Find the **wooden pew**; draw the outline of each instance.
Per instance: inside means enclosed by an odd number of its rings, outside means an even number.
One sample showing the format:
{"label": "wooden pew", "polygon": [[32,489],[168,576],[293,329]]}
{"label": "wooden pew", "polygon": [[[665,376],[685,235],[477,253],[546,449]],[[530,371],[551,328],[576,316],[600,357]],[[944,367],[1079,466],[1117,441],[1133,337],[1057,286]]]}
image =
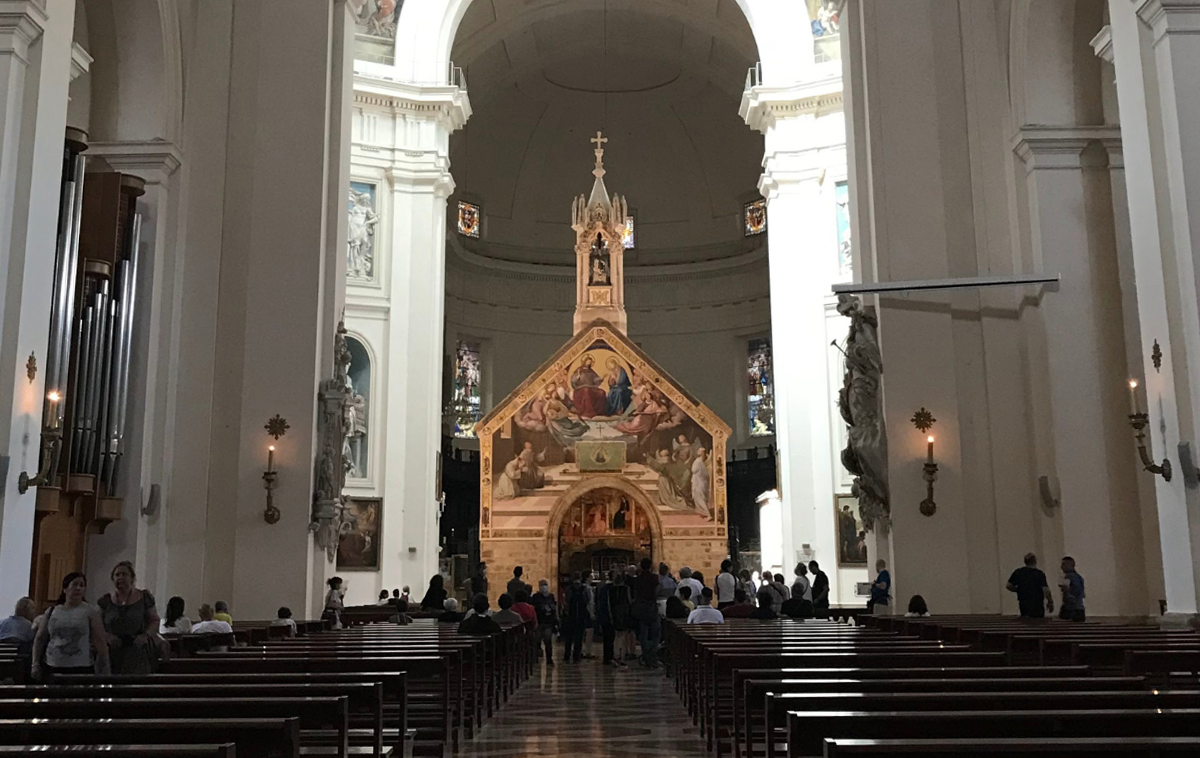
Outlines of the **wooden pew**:
{"label": "wooden pew", "polygon": [[[218,683],[192,684],[183,689],[176,683],[152,683],[153,677],[142,677],[136,683],[100,684],[90,682],[36,686],[0,686],[0,701],[24,698],[69,699],[92,698],[139,699],[206,699],[219,698],[250,702],[264,698],[346,698],[349,712],[348,744],[352,747],[367,746],[375,756],[383,756],[386,735],[390,751],[403,751],[404,724],[385,719],[382,682],[298,684],[286,684],[274,681],[245,684]],[[336,747],[340,743],[336,729],[323,731],[317,739],[310,738],[313,733],[302,724],[305,745],[320,744]]]}
{"label": "wooden pew", "polygon": [[0,745],[15,746],[41,745],[154,744],[173,745],[235,743],[238,758],[299,758],[300,744],[299,718],[277,718],[198,719],[192,718],[144,719],[108,718],[0,719]]}
{"label": "wooden pew", "polygon": [[1015,734],[1028,738],[1052,737],[1063,738],[1085,738],[1200,737],[1200,709],[1013,710],[939,711],[864,711],[794,712],[788,714],[788,758],[823,755],[825,739],[910,739],[953,738],[979,741],[1010,737]]}
{"label": "wooden pew", "polygon": [[234,743],[225,744],[181,745],[112,745],[108,744],[88,745],[0,745],[0,756],[10,756],[35,754],[54,756],[75,756],[113,758],[236,758],[236,752]]}
{"label": "wooden pew", "polygon": [[824,758],[923,758],[927,756],[985,755],[989,758],[1028,758],[1032,756],[1063,758],[1086,758],[1099,755],[1109,758],[1159,758],[1167,756],[1200,756],[1200,738],[1139,736],[1132,738],[1002,738],[986,740],[966,739],[861,740],[847,739],[826,739],[824,745]]}
{"label": "wooden pew", "polygon": [[765,694],[766,753],[768,757],[777,755],[776,737],[779,732],[787,732],[788,714],[795,712],[827,712],[850,711],[863,713],[884,712],[957,711],[1003,710],[1008,711],[1064,710],[1077,711],[1113,709],[1200,709],[1200,691],[1089,691],[1042,692],[992,691],[960,692],[938,691],[916,692],[845,692]]}
{"label": "wooden pew", "polygon": [[335,755],[341,758],[348,757],[348,731],[349,715],[347,698],[318,697],[302,698],[222,698],[120,699],[107,697],[87,698],[51,698],[35,697],[0,700],[0,719],[157,719],[165,721],[184,717],[211,720],[232,720],[251,714],[265,718],[296,718],[300,729],[300,745],[324,743],[328,740],[304,740],[307,730],[335,730]]}
{"label": "wooden pew", "polygon": [[[1148,689],[1142,677],[1005,677],[1006,669],[994,669],[997,675],[986,679],[987,674],[973,669],[974,675],[948,678],[944,675],[957,673],[953,669],[927,670],[929,678],[911,677],[907,678],[779,679],[749,678],[741,681],[737,691],[744,695],[734,701],[742,706],[735,711],[735,735],[738,757],[755,755],[755,742],[781,738],[781,729],[787,725],[785,711],[795,708],[786,699],[778,696],[794,693],[889,693],[910,692],[945,693],[968,692],[1066,692],[1091,688],[1110,691],[1136,691]],[[771,724],[780,727],[780,731],[768,731],[766,709],[768,692],[776,696],[772,704],[781,709],[772,715]],[[881,669],[879,673],[886,676],[889,670]]]}
{"label": "wooden pew", "polygon": [[280,674],[357,672],[362,673],[407,673],[408,726],[417,729],[416,739],[419,749],[423,744],[437,754],[448,754],[457,736],[452,726],[460,702],[451,698],[450,656],[417,656],[391,655],[384,657],[365,656],[354,658],[334,656],[320,657],[304,656],[228,656],[217,654],[206,654],[197,657],[164,662],[162,669],[167,674],[218,674],[229,673]]}

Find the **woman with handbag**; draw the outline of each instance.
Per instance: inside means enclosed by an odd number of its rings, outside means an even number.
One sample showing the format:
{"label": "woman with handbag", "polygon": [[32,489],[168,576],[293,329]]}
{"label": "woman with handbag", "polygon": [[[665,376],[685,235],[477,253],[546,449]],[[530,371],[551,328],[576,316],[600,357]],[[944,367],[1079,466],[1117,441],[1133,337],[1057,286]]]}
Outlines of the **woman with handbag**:
{"label": "woman with handbag", "polygon": [[56,605],[47,610],[41,619],[35,639],[31,674],[35,680],[44,681],[60,674],[95,674],[106,675],[110,673],[109,651],[99,609],[85,601],[87,581],[82,573],[72,572],[62,579],[62,592]]}
{"label": "woman with handbag", "polygon": [[108,641],[113,673],[125,675],[142,675],[152,673],[161,654],[159,639],[160,618],[157,612],[155,599],[149,591],[135,588],[136,575],[132,563],[128,561],[121,561],[112,569],[111,576],[115,591],[101,597],[98,603]]}

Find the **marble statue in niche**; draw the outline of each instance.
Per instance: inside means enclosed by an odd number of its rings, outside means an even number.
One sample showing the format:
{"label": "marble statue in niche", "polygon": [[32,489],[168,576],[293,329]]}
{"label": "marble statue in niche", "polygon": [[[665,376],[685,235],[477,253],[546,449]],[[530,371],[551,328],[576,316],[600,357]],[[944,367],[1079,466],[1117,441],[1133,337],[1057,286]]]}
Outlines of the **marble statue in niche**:
{"label": "marble statue in niche", "polygon": [[878,339],[878,320],[856,297],[841,295],[837,307],[839,313],[851,319],[851,325],[844,352],[845,375],[838,402],[840,413],[847,426],[847,445],[841,454],[842,465],[855,476],[852,492],[857,499],[863,524],[869,531],[877,520],[890,516],[889,490],[887,479],[887,439],[882,412],[881,389],[882,362]]}
{"label": "marble statue in niche", "polygon": [[610,269],[611,262],[607,242],[598,234],[592,245],[589,256],[589,273],[588,282],[589,286],[607,286],[611,284]]}
{"label": "marble statue in niche", "polygon": [[375,235],[378,218],[375,208],[376,189],[374,185],[362,182],[351,182],[349,196],[348,248],[347,253],[347,278],[370,281],[374,279],[375,249]]}
{"label": "marble statue in niche", "polygon": [[346,402],[344,408],[344,425],[347,431],[344,441],[343,457],[345,461],[347,477],[352,478],[366,478],[368,471],[368,416],[371,379],[371,367],[370,360],[364,345],[358,340],[352,337],[347,337],[347,345],[351,360],[345,379],[346,383]]}

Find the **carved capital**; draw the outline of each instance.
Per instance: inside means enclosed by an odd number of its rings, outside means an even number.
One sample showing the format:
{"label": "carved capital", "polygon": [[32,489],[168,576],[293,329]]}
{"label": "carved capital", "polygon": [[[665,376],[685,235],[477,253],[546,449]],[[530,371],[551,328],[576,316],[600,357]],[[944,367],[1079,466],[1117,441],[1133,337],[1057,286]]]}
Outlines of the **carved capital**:
{"label": "carved capital", "polygon": [[48,20],[48,16],[42,4],[33,0],[0,0],[0,55],[6,54],[16,56],[23,64],[28,65],[28,53],[30,45],[43,33]]}
{"label": "carved capital", "polygon": [[1191,35],[1200,34],[1200,0],[1133,0],[1137,15],[1152,28],[1156,46],[1165,35],[1177,34]]}
{"label": "carved capital", "polygon": [[1044,170],[1077,170],[1083,167],[1083,151],[1093,142],[1107,143],[1115,140],[1120,141],[1120,128],[1116,126],[1074,126],[1046,127],[1026,127],[1019,130],[1013,139],[1013,150],[1026,165],[1027,171]]}
{"label": "carved capital", "polygon": [[101,156],[114,170],[140,177],[149,185],[164,184],[168,179],[181,165],[182,155],[177,146],[170,142],[154,140],[145,141],[93,142],[89,144],[88,156]]}

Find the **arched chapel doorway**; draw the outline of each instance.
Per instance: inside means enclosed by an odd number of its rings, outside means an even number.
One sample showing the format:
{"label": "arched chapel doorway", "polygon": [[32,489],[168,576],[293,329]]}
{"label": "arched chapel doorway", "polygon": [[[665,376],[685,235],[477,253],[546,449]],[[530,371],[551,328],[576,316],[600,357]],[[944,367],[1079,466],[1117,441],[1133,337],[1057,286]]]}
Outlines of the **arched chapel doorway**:
{"label": "arched chapel doorway", "polygon": [[590,569],[595,577],[603,576],[610,569],[639,564],[642,559],[660,560],[663,553],[661,519],[654,505],[636,485],[621,476],[605,476],[583,481],[563,494],[552,510],[549,530],[547,552],[551,562],[551,575],[557,578],[560,590],[566,587],[573,573]]}

